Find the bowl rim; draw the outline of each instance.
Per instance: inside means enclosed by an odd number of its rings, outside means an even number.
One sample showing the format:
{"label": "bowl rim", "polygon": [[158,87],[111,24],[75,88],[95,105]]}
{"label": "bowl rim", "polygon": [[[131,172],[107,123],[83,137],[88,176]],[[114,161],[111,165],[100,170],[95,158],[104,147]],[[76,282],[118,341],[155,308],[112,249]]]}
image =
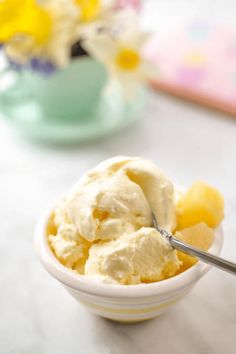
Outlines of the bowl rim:
{"label": "bowl rim", "polygon": [[[88,295],[97,296],[108,298],[131,298],[150,297],[160,295],[164,295],[173,292],[178,292],[179,289],[187,288],[192,285],[208,272],[211,268],[211,266],[200,261],[185,271],[170,278],[157,282],[145,284],[130,285],[112,284],[107,284],[97,280],[79,274],[61,264],[54,254],[49,245],[46,232],[46,228],[51,214],[56,204],[55,204],[46,210],[38,221],[35,231],[34,240],[34,245],[36,254],[40,262],[45,269],[49,273],[60,282],[64,285],[74,290]],[[209,250],[213,255],[219,255],[222,249],[224,236],[222,225],[221,225],[215,229],[215,238],[213,243]]]}

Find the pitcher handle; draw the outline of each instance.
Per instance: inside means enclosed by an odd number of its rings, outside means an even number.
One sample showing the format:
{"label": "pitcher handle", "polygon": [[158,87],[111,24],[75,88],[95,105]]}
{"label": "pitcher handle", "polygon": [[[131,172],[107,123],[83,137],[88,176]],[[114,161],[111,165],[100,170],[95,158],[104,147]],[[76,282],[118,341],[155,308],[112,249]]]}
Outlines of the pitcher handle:
{"label": "pitcher handle", "polygon": [[10,65],[8,65],[0,71],[0,104],[2,107],[7,105],[11,103],[13,101],[12,100],[16,101],[23,99],[29,95],[29,91],[25,88],[23,90],[22,81],[22,72],[14,70]]}

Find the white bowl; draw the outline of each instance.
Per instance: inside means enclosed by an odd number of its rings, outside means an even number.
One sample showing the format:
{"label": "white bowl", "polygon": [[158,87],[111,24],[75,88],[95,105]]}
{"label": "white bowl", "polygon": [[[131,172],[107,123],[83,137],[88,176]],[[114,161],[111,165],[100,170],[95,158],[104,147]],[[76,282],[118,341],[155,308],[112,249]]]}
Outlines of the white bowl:
{"label": "white bowl", "polygon": [[[156,283],[132,285],[122,285],[104,284],[98,281],[89,279],[85,276],[80,275],[62,265],[54,255],[47,241],[46,228],[52,208],[44,214],[38,224],[35,233],[35,248],[40,261],[45,269],[64,286],[69,293],[78,301],[88,308],[89,310],[98,315],[109,319],[121,322],[135,322],[147,320],[156,317],[170,308],[185,296],[201,278],[208,272],[211,267],[207,264],[200,262],[190,268],[182,273],[171,278]],[[223,229],[220,227],[215,230],[215,239],[209,251],[215,255],[219,255],[223,244]]]}

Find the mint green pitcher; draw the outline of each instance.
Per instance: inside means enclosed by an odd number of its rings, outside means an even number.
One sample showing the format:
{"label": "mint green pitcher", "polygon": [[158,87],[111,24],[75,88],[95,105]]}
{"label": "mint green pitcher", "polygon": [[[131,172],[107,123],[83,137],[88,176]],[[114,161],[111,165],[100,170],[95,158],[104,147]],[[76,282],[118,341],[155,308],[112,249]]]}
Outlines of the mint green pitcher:
{"label": "mint green pitcher", "polygon": [[88,57],[80,57],[72,61],[67,68],[47,77],[43,76],[36,72],[28,71],[17,72],[7,71],[1,76],[11,81],[2,89],[0,80],[0,114],[14,129],[27,138],[53,144],[71,144],[94,140],[125,128],[137,118],[146,101],[146,93],[142,89],[130,102],[125,100],[120,86],[118,82],[111,86],[109,90],[104,90],[109,77],[104,66],[98,62]]}
{"label": "mint green pitcher", "polygon": [[45,114],[45,119],[64,120],[78,120],[83,119],[92,114],[100,99],[105,84],[107,80],[107,75],[105,67],[93,59],[84,57],[72,61],[68,67],[49,76],[44,76],[32,71],[26,71],[16,74],[15,83],[2,94],[1,100],[2,104],[14,104],[14,99],[19,103],[20,100],[32,100],[37,103]]}

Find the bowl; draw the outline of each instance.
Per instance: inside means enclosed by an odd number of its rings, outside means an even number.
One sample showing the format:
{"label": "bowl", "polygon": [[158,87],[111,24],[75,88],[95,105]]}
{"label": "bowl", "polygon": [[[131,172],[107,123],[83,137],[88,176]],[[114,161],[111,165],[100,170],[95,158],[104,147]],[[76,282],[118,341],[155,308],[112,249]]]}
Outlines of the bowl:
{"label": "bowl", "polygon": [[[87,277],[79,274],[63,266],[57,259],[53,253],[48,243],[46,231],[50,215],[53,208],[49,208],[39,221],[35,233],[35,247],[38,258],[45,269],[64,286],[67,291],[79,302],[92,312],[98,315],[108,319],[120,322],[138,322],[154,318],[168,310],[180,301],[184,296],[188,294],[200,279],[210,270],[211,266],[200,261],[187,270],[171,278],[154,283],[133,285],[123,285],[105,284]],[[223,244],[223,231],[221,226],[215,229],[215,236],[214,241],[209,251],[215,255],[219,255]]]}

